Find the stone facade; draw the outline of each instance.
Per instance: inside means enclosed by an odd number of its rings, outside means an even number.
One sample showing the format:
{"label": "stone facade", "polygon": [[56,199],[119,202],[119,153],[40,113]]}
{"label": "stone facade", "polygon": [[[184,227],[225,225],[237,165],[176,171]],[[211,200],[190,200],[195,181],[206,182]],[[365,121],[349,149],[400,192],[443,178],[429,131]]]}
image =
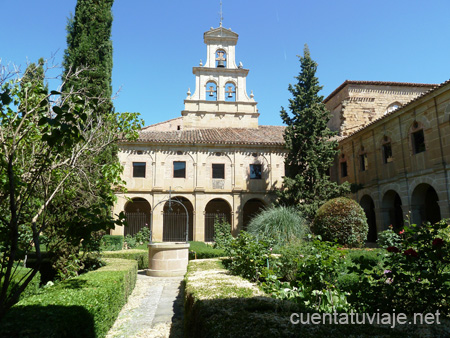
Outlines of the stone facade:
{"label": "stone facade", "polygon": [[[420,224],[424,221],[434,221],[450,217],[450,174],[448,164],[450,160],[450,81],[437,85],[377,83],[360,83],[348,81],[326,99],[326,105],[333,113],[332,125],[340,132],[339,143],[339,155],[331,174],[334,181],[355,183],[359,190],[351,196],[362,205],[368,217],[370,227],[369,240],[375,240],[377,232],[384,230],[391,224],[398,229],[403,225],[403,221],[409,215],[414,223]],[[374,108],[374,116],[370,119],[364,111],[369,108]],[[398,108],[387,112],[387,107],[396,102],[400,103]],[[359,100],[351,100],[352,96]]]}
{"label": "stone facade", "polygon": [[[188,221],[188,240],[211,241],[213,236],[213,225],[215,217],[225,218],[231,225],[233,234],[244,228],[252,216],[274,200],[273,190],[281,186],[284,169],[285,152],[283,134],[285,128],[276,126],[259,126],[258,121],[258,109],[252,95],[248,96],[246,92],[246,77],[249,71],[236,64],[234,57],[238,35],[230,30],[221,27],[207,31],[203,36],[207,47],[207,61],[192,70],[196,78],[196,88],[193,95],[189,90],[181,117],[143,128],[137,141],[121,143],[119,157],[124,169],[123,176],[128,192],[119,196],[114,209],[115,214],[125,210],[130,226],[126,229],[118,227],[111,234],[132,234],[152,221],[152,235],[154,241],[180,241],[184,239],[186,226]],[[178,201],[169,205],[166,199],[170,197]]]}

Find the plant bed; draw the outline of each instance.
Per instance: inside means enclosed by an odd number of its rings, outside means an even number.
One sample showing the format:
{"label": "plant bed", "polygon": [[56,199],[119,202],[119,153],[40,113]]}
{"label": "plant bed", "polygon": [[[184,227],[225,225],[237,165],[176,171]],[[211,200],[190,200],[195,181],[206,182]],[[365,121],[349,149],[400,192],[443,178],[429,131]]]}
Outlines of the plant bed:
{"label": "plant bed", "polygon": [[15,305],[7,314],[0,324],[0,337],[104,337],[116,319],[118,314],[135,286],[137,274],[137,264],[131,260],[115,259],[107,259],[107,265],[95,271],[56,284],[43,290],[39,294],[25,298]]}

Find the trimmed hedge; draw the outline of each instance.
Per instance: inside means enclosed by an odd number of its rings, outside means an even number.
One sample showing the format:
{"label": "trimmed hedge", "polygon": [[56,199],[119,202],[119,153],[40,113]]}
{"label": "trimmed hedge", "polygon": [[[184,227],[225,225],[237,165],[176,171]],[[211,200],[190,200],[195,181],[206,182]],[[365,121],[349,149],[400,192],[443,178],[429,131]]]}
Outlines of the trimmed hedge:
{"label": "trimmed hedge", "polygon": [[138,265],[138,269],[142,270],[143,269],[148,269],[148,257],[149,253],[148,250],[132,249],[128,249],[130,250],[112,251],[106,251],[102,252],[102,257],[107,258],[117,258],[137,261]]}
{"label": "trimmed hedge", "polygon": [[224,250],[220,249],[213,248],[213,247],[203,242],[192,241],[188,243],[190,244],[189,252],[189,259],[198,259],[213,258],[222,257],[226,256]]}
{"label": "trimmed hedge", "polygon": [[101,239],[101,250],[110,251],[118,251],[123,249],[124,241],[124,236],[120,235],[104,235]]}
{"label": "trimmed hedge", "polygon": [[313,224],[313,231],[316,235],[320,235],[324,241],[336,241],[340,244],[349,247],[363,247],[367,238],[368,230],[367,218],[363,209],[357,202],[351,199],[343,197],[338,197],[327,202],[318,209]]}
{"label": "trimmed hedge", "polygon": [[137,276],[137,264],[133,260],[107,259],[107,265],[95,271],[90,272],[75,278],[64,281],[46,289],[39,294],[24,299],[15,305],[7,314],[0,324],[0,337],[104,337],[116,319],[121,309],[134,288]]}

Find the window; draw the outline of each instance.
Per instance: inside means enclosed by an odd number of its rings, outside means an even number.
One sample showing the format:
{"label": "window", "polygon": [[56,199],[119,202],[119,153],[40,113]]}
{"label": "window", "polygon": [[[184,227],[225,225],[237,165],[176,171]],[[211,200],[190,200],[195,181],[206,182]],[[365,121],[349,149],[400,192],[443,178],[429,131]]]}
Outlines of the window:
{"label": "window", "polygon": [[392,153],[392,149],[390,141],[389,143],[387,143],[383,144],[382,148],[383,152],[383,163],[389,163],[393,161]]}
{"label": "window", "polygon": [[260,164],[250,164],[250,179],[261,179],[262,177],[262,165]]}
{"label": "window", "polygon": [[368,170],[368,158],[366,153],[360,155],[360,169],[361,171],[365,171]]}
{"label": "window", "polygon": [[133,162],[133,177],[141,178],[145,178],[146,164],[145,162]]}
{"label": "window", "polygon": [[346,162],[342,162],[340,163],[341,173],[341,177],[346,177],[348,176],[347,167],[347,162],[345,161]]}
{"label": "window", "polygon": [[215,179],[224,179],[225,177],[225,175],[224,164],[212,164],[212,178]]}
{"label": "window", "polygon": [[173,177],[176,178],[185,178],[186,176],[186,162],[184,161],[174,161],[173,164]]}
{"label": "window", "polygon": [[414,154],[420,153],[425,151],[426,150],[425,146],[425,142],[423,129],[421,129],[411,134],[412,139],[412,143],[413,149]]}

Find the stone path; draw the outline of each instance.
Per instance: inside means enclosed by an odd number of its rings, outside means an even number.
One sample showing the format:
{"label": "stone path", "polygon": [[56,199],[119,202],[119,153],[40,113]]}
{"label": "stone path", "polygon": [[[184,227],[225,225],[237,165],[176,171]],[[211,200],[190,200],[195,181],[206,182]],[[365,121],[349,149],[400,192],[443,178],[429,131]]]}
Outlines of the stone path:
{"label": "stone path", "polygon": [[146,275],[144,269],[138,272],[136,286],[129,298],[127,303],[121,311],[115,323],[108,333],[107,338],[136,337],[183,337],[183,277],[151,277]]}

